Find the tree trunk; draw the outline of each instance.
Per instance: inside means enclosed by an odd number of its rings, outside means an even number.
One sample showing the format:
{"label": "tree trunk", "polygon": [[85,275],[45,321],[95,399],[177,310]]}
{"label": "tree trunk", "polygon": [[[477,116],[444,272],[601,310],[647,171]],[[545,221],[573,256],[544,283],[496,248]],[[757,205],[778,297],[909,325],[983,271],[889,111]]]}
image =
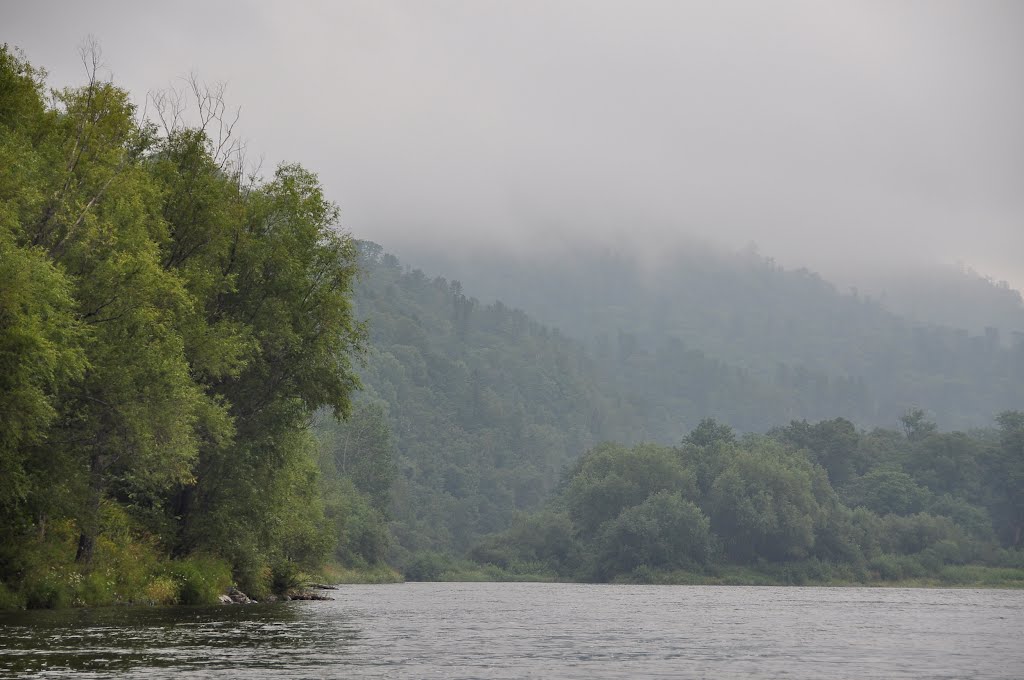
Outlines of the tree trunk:
{"label": "tree trunk", "polygon": [[191,522],[195,495],[195,485],[183,486],[176,492],[172,501],[172,506],[174,514],[177,519],[176,528],[176,537],[171,549],[171,556],[177,558],[183,557],[190,552],[189,539],[189,530]]}
{"label": "tree trunk", "polygon": [[102,493],[102,469],[99,454],[94,454],[90,461],[90,472],[89,495],[87,501],[85,515],[81,524],[81,528],[75,560],[78,564],[88,565],[92,562],[96,538],[98,537],[100,523],[99,512]]}

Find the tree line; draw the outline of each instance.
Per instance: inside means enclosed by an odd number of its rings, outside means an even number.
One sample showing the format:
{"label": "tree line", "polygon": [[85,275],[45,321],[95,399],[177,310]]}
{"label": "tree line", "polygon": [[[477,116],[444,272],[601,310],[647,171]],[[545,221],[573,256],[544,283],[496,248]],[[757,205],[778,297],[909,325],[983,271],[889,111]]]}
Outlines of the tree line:
{"label": "tree line", "polygon": [[975,566],[993,567],[992,578],[1020,582],[1024,563],[1020,549],[1024,522],[1024,412],[1010,411],[997,416],[997,430],[942,433],[916,408],[901,418],[902,429],[859,430],[842,417],[813,424],[799,420],[761,435],[739,435],[711,418],[701,422],[678,446],[604,444],[590,450],[567,471],[557,495],[539,512],[521,514],[508,530],[481,540],[470,553],[477,562],[515,573],[530,573],[570,579],[699,582],[758,582],[850,582],[934,578],[946,583],[974,583],[984,580]]}
{"label": "tree line", "polygon": [[[891,426],[900,413],[913,405],[926,409],[943,429],[984,427],[995,414],[1024,404],[1024,305],[1018,292],[966,276],[942,280],[908,266],[902,275],[931,292],[929,305],[919,302],[924,295],[873,297],[855,289],[843,291],[821,276],[805,269],[787,269],[752,249],[733,254],[697,244],[660,254],[655,262],[639,257],[648,243],[610,251],[580,243],[571,251],[540,247],[524,257],[493,250],[464,257],[448,251],[410,253],[418,263],[456,278],[482,298],[496,297],[584,344],[601,368],[605,391],[629,391],[647,398],[652,407],[637,414],[647,439],[676,442],[703,417],[714,417],[741,430],[761,432],[778,423],[798,419],[822,420],[841,414],[861,426]],[[988,322],[980,329],[978,317],[989,313]],[[940,306],[945,313],[923,313]],[[679,414],[690,418],[681,428]]]}

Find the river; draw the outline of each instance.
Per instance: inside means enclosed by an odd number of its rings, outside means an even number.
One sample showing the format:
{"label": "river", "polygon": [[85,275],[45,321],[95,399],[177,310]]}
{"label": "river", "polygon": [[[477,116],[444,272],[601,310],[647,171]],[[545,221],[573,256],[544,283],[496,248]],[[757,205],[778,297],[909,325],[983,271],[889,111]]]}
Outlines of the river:
{"label": "river", "polygon": [[854,588],[745,587],[476,583],[411,583],[407,584],[339,586],[333,602],[295,602],[265,605],[202,607],[127,607],[0,614],[0,677],[268,678],[587,678],[669,677],[674,678],[1024,678],[1024,591]]}

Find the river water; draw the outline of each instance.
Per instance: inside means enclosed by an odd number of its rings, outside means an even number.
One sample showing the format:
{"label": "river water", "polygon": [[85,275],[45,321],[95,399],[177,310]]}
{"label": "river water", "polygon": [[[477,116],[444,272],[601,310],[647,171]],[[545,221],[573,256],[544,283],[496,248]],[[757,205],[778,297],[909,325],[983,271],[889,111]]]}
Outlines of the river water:
{"label": "river water", "polygon": [[211,607],[130,607],[0,614],[0,677],[273,678],[607,678],[660,677],[685,678],[1024,678],[1024,591],[904,589],[641,586],[483,583],[411,583],[407,584],[340,586],[335,601]]}

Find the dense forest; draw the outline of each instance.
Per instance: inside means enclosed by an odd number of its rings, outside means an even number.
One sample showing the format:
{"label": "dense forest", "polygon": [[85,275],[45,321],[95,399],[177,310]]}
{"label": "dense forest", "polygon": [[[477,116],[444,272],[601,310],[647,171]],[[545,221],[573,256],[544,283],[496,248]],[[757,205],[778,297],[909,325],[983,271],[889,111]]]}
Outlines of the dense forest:
{"label": "dense forest", "polygon": [[[941,427],[961,429],[989,425],[993,414],[1024,404],[1024,305],[1018,292],[967,274],[906,273],[877,283],[888,294],[872,297],[853,290],[844,293],[814,272],[786,269],[751,249],[736,254],[696,244],[686,250],[662,252],[657,259],[581,246],[570,253],[547,252],[526,258],[494,253],[467,257],[421,252],[416,260],[457,278],[483,298],[497,298],[527,311],[535,318],[588,345],[596,359],[608,365],[617,384],[632,383],[674,414],[691,414],[690,380],[666,380],[666,374],[696,370],[692,356],[698,351],[758,387],[774,406],[738,414],[733,406],[711,410],[709,414],[744,431],[759,431],[792,419],[827,419],[841,414],[862,426],[893,426],[897,416],[913,406],[926,409]],[[912,317],[899,316],[882,302],[915,312]],[[991,310],[991,320],[981,329],[978,315]],[[650,439],[680,432],[649,431]],[[960,326],[941,325],[954,319],[963,322]]]}
{"label": "dense forest", "polygon": [[509,530],[481,541],[471,553],[478,562],[512,571],[588,580],[744,583],[859,582],[933,577],[944,583],[972,583],[985,578],[966,564],[1005,567],[987,575],[997,583],[1006,578],[1019,580],[1024,559],[1019,549],[1024,518],[1024,413],[1008,412],[999,416],[997,433],[941,433],[918,410],[904,415],[901,429],[858,432],[848,420],[797,421],[764,434],[737,437],[730,427],[704,420],[678,446],[604,444],[589,451],[567,473],[555,498],[541,511],[519,516]]}
{"label": "dense forest", "polygon": [[[580,253],[566,260],[448,262],[450,279],[429,275],[338,229],[338,211],[312,172],[284,163],[267,179],[248,168],[221,90],[190,80],[188,98],[169,92],[152,97],[155,123],[145,119],[125,91],[99,77],[86,49],[87,84],[55,92],[17,50],[0,48],[0,607],[139,602],[210,603],[232,583],[258,598],[288,591],[327,565],[338,578],[459,577],[656,581],[863,581],[942,577],[947,582],[1020,581],[1024,491],[1024,341],[992,328],[979,334],[901,317],[876,300],[838,291],[814,273],[786,270],[753,253],[733,257],[694,250],[652,269],[625,255]],[[1019,298],[1000,290],[1000,318],[1013,319]]]}
{"label": "dense forest", "polygon": [[233,580],[257,596],[288,587],[299,570],[318,567],[336,544],[337,526],[361,508],[350,500],[351,482],[321,474],[317,441],[309,425],[318,408],[345,415],[359,381],[352,367],[366,334],[352,313],[351,287],[357,264],[353,240],[334,230],[338,209],[325,198],[315,176],[297,165],[283,165],[266,181],[245,174],[219,92],[194,84],[198,123],[186,126],[179,117],[181,101],[161,108],[160,127],[145,120],[123,90],[98,77],[94,53],[85,52],[90,79],[81,87],[49,92],[42,73],[5,45],[0,51],[0,487],[0,602],[37,606],[124,601],[208,601]]}
{"label": "dense forest", "polygon": [[[429,277],[420,270],[406,267],[376,244],[360,243],[362,275],[356,287],[356,307],[369,322],[372,346],[363,374],[366,393],[388,412],[401,472],[393,506],[400,550],[430,549],[460,553],[478,537],[508,523],[513,512],[536,507],[581,453],[599,442],[678,444],[702,420],[711,418],[745,433],[763,433],[791,420],[812,421],[856,411],[846,404],[817,403],[820,385],[812,380],[787,387],[756,376],[754,369],[738,369],[671,338],[660,351],[648,352],[636,346],[639,341],[619,338],[612,356],[535,322],[528,315],[498,302],[486,306],[464,292],[461,282]],[[893,404],[894,411],[879,419],[887,432],[898,426],[900,416],[917,407],[910,399]],[[875,429],[871,420],[848,415],[851,428]]]}

